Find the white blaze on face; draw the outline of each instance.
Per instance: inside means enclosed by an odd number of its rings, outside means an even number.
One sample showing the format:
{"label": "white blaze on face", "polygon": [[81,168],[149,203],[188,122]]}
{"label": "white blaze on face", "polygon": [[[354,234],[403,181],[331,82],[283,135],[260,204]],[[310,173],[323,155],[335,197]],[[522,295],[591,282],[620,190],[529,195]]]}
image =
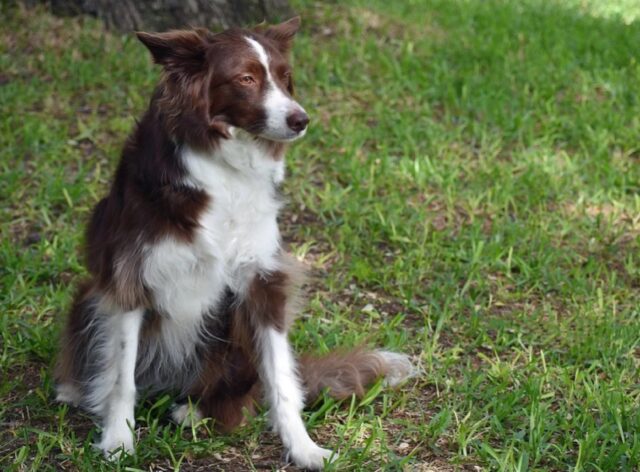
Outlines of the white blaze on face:
{"label": "white blaze on face", "polygon": [[304,112],[304,109],[294,100],[289,97],[278,85],[273,78],[269,66],[269,58],[263,46],[255,40],[246,36],[245,38],[255,51],[258,58],[265,70],[266,90],[266,94],[264,98],[264,107],[266,114],[266,122],[265,127],[261,134],[265,138],[278,141],[289,141],[303,136],[306,132],[306,128],[300,132],[296,132],[289,127],[287,123],[287,117],[294,112]]}

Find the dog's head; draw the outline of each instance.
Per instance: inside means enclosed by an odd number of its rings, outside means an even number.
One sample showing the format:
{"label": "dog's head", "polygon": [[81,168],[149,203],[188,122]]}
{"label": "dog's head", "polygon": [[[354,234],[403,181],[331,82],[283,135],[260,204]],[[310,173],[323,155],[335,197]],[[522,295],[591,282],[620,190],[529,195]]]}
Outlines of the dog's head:
{"label": "dog's head", "polygon": [[300,26],[299,16],[277,25],[250,30],[232,29],[215,35],[203,29],[198,29],[160,33],[137,33],[138,38],[149,48],[155,62],[164,67],[164,77],[159,91],[158,106],[175,137],[197,146],[207,146],[219,139],[231,137],[230,127],[240,128],[255,136],[271,141],[283,142],[295,140],[305,134],[309,120],[303,108],[294,100],[292,71],[287,58],[293,38]]}

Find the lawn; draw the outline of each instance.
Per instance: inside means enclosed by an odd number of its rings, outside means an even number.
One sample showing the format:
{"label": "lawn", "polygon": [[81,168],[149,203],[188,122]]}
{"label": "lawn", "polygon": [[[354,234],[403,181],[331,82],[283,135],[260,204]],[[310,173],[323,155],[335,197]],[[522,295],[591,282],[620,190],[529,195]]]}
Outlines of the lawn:
{"label": "lawn", "polygon": [[[310,133],[288,151],[289,177],[284,188],[289,203],[280,223],[290,249],[312,269],[309,302],[291,336],[297,350],[319,352],[363,343],[411,353],[423,373],[395,392],[375,385],[365,398],[337,403],[325,397],[304,415],[312,436],[341,454],[332,470],[478,471],[628,471],[640,469],[640,6],[636,0],[433,0],[314,3],[295,0],[304,23],[294,49],[298,97],[312,117]],[[230,436],[213,434],[207,421],[185,429],[167,421],[171,397],[145,399],[137,410],[139,443],[136,454],[119,464],[107,463],[91,446],[100,434],[89,415],[54,402],[52,375],[58,332],[77,282],[85,275],[80,248],[88,212],[105,191],[126,136],[145,107],[159,73],[136,38],[109,33],[95,20],[54,18],[43,11],[2,8],[0,12],[0,192],[2,196],[0,258],[0,470],[267,470],[282,467],[280,443],[261,415]]]}

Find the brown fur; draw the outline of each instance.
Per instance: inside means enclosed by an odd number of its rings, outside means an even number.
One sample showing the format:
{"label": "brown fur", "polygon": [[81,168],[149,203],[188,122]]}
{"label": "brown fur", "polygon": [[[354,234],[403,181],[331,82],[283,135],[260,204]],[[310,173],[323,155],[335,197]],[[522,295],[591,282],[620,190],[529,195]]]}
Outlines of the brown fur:
{"label": "brown fur", "polygon": [[205,355],[205,359],[199,375],[195,382],[189,389],[189,396],[198,403],[203,416],[213,418],[217,429],[221,431],[230,431],[241,423],[244,418],[244,409],[250,414],[255,412],[254,404],[259,401],[259,393],[260,389],[256,364],[257,360],[253,340],[253,333],[247,311],[234,307],[230,307],[230,320],[231,324],[226,343],[222,344],[210,345]]}
{"label": "brown fur", "polygon": [[[257,101],[245,90],[232,87],[228,84],[236,70],[228,63],[234,56],[251,53],[249,46],[237,39],[242,35],[252,33],[240,30],[231,30],[215,35],[201,29],[189,31],[174,31],[160,34],[138,33],[138,37],[150,50],[156,62],[164,66],[164,75],[152,98],[149,108],[125,145],[110,193],[95,207],[87,232],[87,265],[94,278],[93,285],[109,295],[114,304],[125,310],[151,305],[141,278],[142,247],[168,235],[190,242],[202,212],[210,202],[206,193],[181,184],[186,172],[176,156],[178,145],[185,143],[196,149],[209,149],[228,136],[226,130],[227,122],[257,132],[264,123],[264,111],[247,105]],[[284,81],[288,66],[277,41],[265,35],[262,39],[273,58],[273,76],[279,81]],[[262,140],[275,159],[282,159],[286,144]],[[293,90],[290,80],[286,85],[291,94]],[[261,71],[256,63],[256,76]],[[264,89],[251,92],[263,93]]]}
{"label": "brown fur", "polygon": [[[94,349],[105,332],[104,320],[108,317],[98,307],[109,305],[108,313],[144,308],[136,374],[136,387],[173,389],[188,395],[198,402],[203,414],[214,418],[220,430],[230,430],[243,420],[243,409],[252,412],[260,392],[254,336],[257,327],[270,326],[287,333],[297,311],[303,271],[294,259],[283,254],[279,270],[255,275],[246,294],[228,293],[222,304],[211,308],[202,342],[195,349],[195,360],[189,359],[183,368],[189,372],[156,371],[153,340],[161,332],[164,314],[158,312],[142,277],[144,249],[167,236],[186,243],[192,242],[203,212],[212,202],[204,191],[185,185],[186,171],[178,155],[181,145],[209,151],[229,136],[227,128],[230,124],[257,135],[266,120],[265,112],[255,105],[265,89],[263,68],[253,58],[238,66],[238,58],[253,56],[247,43],[240,36],[257,36],[270,55],[270,74],[288,93],[293,94],[293,82],[286,56],[300,20],[292,20],[269,29],[231,30],[215,35],[201,29],[155,34],[139,33],[138,37],[150,50],[156,63],[164,67],[163,78],[154,93],[148,109],[125,144],[109,194],[95,206],[87,231],[86,256],[91,279],[78,291],[62,336],[56,381],[77,388],[81,399],[88,381],[99,373],[105,361]],[[349,353],[334,353],[320,358],[307,356],[302,359],[300,372],[312,400],[324,389],[337,398],[364,394],[366,385],[387,372],[389,367],[379,353],[357,350]],[[255,87],[239,88],[236,76],[248,68],[256,79]],[[282,159],[285,144],[262,140],[274,159]]]}
{"label": "brown fur", "polygon": [[[254,414],[256,404],[260,402],[260,386],[257,372],[252,325],[269,324],[282,331],[288,331],[299,306],[301,288],[304,278],[302,267],[293,257],[286,255],[282,263],[284,270],[256,277],[253,282],[247,299],[232,308],[229,343],[210,351],[198,380],[190,390],[190,394],[197,403],[203,416],[213,418],[219,431],[228,431],[242,423],[245,414]],[[377,379],[387,374],[390,367],[385,359],[378,353],[361,347],[350,351],[338,351],[320,356],[304,355],[299,362],[299,372],[305,388],[307,402],[314,402],[325,389],[328,395],[339,400],[347,398],[354,394],[360,397],[366,393],[366,388]]]}
{"label": "brown fur", "polygon": [[228,343],[212,345],[206,354],[206,359],[198,379],[189,390],[189,395],[196,400],[203,415],[214,419],[219,430],[228,431],[239,425],[244,418],[244,411],[250,414],[255,412],[255,404],[259,402],[260,387],[256,365],[258,361],[255,350],[254,328],[260,325],[270,325],[281,331],[288,330],[295,316],[302,278],[301,266],[290,256],[283,254],[281,265],[283,270],[268,274],[256,275],[249,291],[244,300],[230,304],[228,339]]}
{"label": "brown fur", "polygon": [[[143,248],[167,236],[186,242],[191,242],[202,213],[211,202],[205,192],[182,184],[186,175],[182,162],[177,157],[179,145],[187,145],[195,149],[212,149],[222,139],[229,138],[226,127],[230,124],[258,132],[264,122],[264,111],[252,105],[259,102],[251,93],[264,93],[263,87],[252,91],[231,86],[240,66],[232,62],[242,55],[253,57],[253,52],[241,36],[258,34],[274,60],[272,74],[279,81],[285,80],[283,73],[289,70],[286,58],[279,51],[287,49],[269,35],[269,30],[259,32],[231,30],[215,35],[203,29],[162,33],[138,33],[138,37],[150,50],[155,62],[163,66],[163,77],[153,95],[148,109],[125,144],[109,194],[95,206],[86,234],[86,261],[91,277],[77,295],[61,340],[61,347],[56,376],[59,382],[82,384],[91,373],[87,367],[93,365],[85,346],[96,331],[85,328],[101,316],[96,310],[94,297],[99,293],[107,303],[124,311],[144,306],[148,311],[142,330],[143,340],[159,330],[161,317],[152,310],[153,304],[142,278]],[[288,324],[284,311],[286,286],[290,281],[287,275],[281,273],[273,276],[257,278],[252,287],[258,300],[246,302],[239,307],[263,322],[274,322],[283,330]],[[285,148],[284,144],[262,140],[275,159],[281,159]],[[274,308],[275,298],[279,299],[275,308],[258,317],[261,307]],[[252,66],[256,75],[262,74],[262,70],[257,63]],[[289,81],[288,89],[292,94],[293,88]],[[275,296],[271,303],[264,299]]]}
{"label": "brown fur", "polygon": [[303,355],[300,360],[300,372],[307,394],[307,399],[313,401],[326,389],[329,396],[338,399],[345,399],[354,394],[360,397],[366,393],[366,388],[377,379],[388,373],[389,366],[383,357],[376,352],[360,348],[351,351],[339,352],[332,352],[322,356]]}
{"label": "brown fur", "polygon": [[246,299],[241,308],[246,311],[248,317],[254,326],[258,324],[263,325],[271,325],[282,332],[288,331],[291,324],[299,307],[299,295],[303,279],[303,271],[291,256],[283,257],[283,266],[282,270],[267,274],[257,274],[252,282]]}
{"label": "brown fur", "polygon": [[91,303],[91,298],[93,287],[88,283],[83,283],[78,289],[70,312],[61,337],[61,349],[58,358],[55,371],[55,377],[58,382],[72,385],[75,388],[80,388],[79,380],[83,378],[83,367],[88,363],[86,358],[87,352],[85,348],[88,342],[87,336],[91,334],[86,330],[87,321],[85,315],[87,309],[87,305]]}
{"label": "brown fur", "polygon": [[120,163],[109,195],[98,203],[91,217],[86,237],[87,265],[94,278],[94,284],[105,293],[109,294],[115,304],[125,310],[150,305],[141,275],[142,251],[143,245],[152,243],[163,237],[172,236],[180,240],[190,241],[197,226],[199,217],[209,203],[209,197],[202,191],[180,184],[185,175],[183,164],[173,157],[177,148],[165,130],[163,118],[154,99],[151,106],[139,124],[135,132],[125,145]]}

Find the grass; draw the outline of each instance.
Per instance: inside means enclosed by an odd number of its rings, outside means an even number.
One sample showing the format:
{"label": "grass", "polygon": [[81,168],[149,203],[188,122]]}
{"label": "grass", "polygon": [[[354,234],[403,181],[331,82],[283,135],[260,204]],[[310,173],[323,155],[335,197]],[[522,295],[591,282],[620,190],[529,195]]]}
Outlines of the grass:
{"label": "grass", "polygon": [[[396,392],[374,386],[365,399],[337,403],[324,398],[305,417],[313,437],[342,454],[333,470],[384,470],[627,471],[640,469],[640,145],[640,9],[634,0],[442,0],[394,2],[352,0],[345,3],[295,3],[305,22],[294,49],[298,95],[313,118],[310,133],[289,152],[288,208],[282,219],[283,236],[316,274],[308,306],[291,336],[298,350],[322,351],[363,342],[412,353],[425,373]],[[136,455],[118,464],[106,463],[90,445],[99,435],[89,416],[53,402],[51,368],[55,354],[57,333],[75,285],[85,272],[79,250],[87,213],[105,191],[125,137],[144,108],[158,75],[143,47],[130,37],[106,33],[93,19],[56,19],[43,12],[5,8],[0,41],[0,141],[2,237],[0,241],[0,467],[4,470],[247,470],[282,467],[280,442],[266,430],[263,415],[230,436],[212,434],[207,423],[180,429],[166,420],[170,397],[146,401],[138,410],[140,440]]]}

